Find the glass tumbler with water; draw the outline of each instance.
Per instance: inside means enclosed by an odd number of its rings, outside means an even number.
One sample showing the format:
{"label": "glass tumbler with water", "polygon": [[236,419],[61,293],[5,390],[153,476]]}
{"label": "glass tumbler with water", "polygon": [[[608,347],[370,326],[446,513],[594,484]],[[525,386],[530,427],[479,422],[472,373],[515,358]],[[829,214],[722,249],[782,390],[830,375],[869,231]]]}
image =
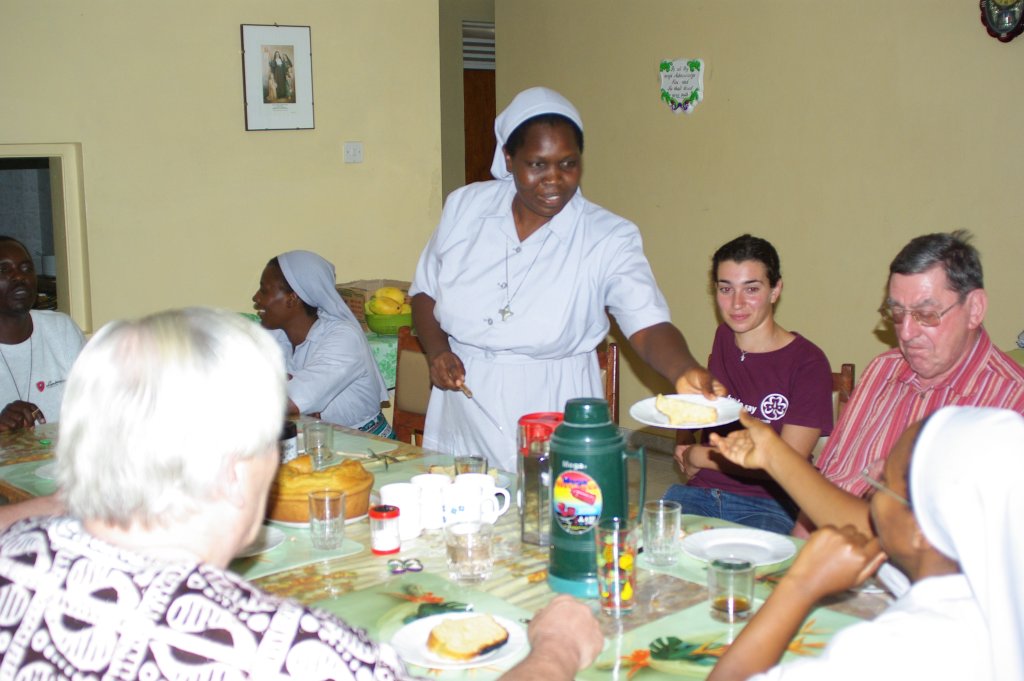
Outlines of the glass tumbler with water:
{"label": "glass tumbler with water", "polygon": [[314,548],[320,550],[332,550],[340,548],[344,540],[345,504],[345,491],[329,489],[309,491],[309,525],[311,542]]}

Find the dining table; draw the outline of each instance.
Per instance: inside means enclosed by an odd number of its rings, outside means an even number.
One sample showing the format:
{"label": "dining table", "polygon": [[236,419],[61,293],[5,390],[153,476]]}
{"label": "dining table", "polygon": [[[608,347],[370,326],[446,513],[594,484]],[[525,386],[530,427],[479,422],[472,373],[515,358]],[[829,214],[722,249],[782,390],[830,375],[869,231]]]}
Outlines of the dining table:
{"label": "dining table", "polygon": [[[306,526],[266,521],[255,544],[229,565],[231,569],[266,591],[333,613],[382,642],[393,642],[414,673],[439,679],[495,679],[528,653],[525,631],[531,617],[556,595],[547,582],[549,548],[521,542],[516,501],[495,523],[492,574],[485,582],[467,585],[449,579],[442,531],[425,531],[415,539],[403,541],[399,554],[377,556],[370,551],[370,524],[365,516],[347,519],[342,547],[327,552],[313,549]],[[595,600],[590,603],[607,640],[603,652],[576,678],[597,681],[619,679],[704,678],[744,625],[718,622],[710,617],[706,583],[706,561],[684,550],[682,541],[675,565],[653,566],[640,553],[637,559],[637,587],[634,610],[617,618],[603,613]],[[54,492],[56,488],[53,457],[58,435],[57,425],[46,424],[30,429],[0,434],[0,501],[11,502]],[[489,613],[510,629],[510,645],[478,660],[462,663],[442,663],[425,651],[425,637],[408,639],[414,624],[429,617],[462,612]],[[453,456],[335,425],[334,447],[337,458],[357,458],[374,476],[372,504],[381,485],[407,480],[436,466],[452,467]],[[885,592],[864,589],[846,592],[818,604],[789,645],[783,660],[818,654],[836,631],[879,614],[891,601]],[[792,561],[792,557],[756,568],[755,606],[763,602]],[[683,535],[739,526],[719,519],[683,514]],[[495,484],[507,488],[515,501],[516,475],[499,470]],[[785,536],[797,552],[803,541]]]}

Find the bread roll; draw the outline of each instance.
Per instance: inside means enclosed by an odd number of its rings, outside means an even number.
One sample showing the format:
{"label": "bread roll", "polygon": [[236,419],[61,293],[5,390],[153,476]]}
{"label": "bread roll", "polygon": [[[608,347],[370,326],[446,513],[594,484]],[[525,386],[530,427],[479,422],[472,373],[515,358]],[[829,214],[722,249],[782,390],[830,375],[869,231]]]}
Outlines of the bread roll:
{"label": "bread roll", "polygon": [[442,657],[453,660],[466,661],[500,648],[508,641],[509,635],[507,630],[495,621],[492,616],[484,614],[470,617],[445,619],[430,631],[427,642],[428,649]]}
{"label": "bread roll", "polygon": [[346,492],[346,518],[354,518],[366,514],[369,503],[369,494],[375,478],[359,461],[348,459],[338,465],[314,472],[309,455],[304,455],[280,466],[272,485],[268,502],[268,518],[289,522],[308,522],[308,492],[325,489],[339,489]]}
{"label": "bread roll", "polygon": [[697,425],[713,423],[718,420],[718,410],[713,407],[693,403],[687,401],[670,398],[660,394],[656,398],[655,405],[656,409],[668,417],[670,425],[693,424]]}

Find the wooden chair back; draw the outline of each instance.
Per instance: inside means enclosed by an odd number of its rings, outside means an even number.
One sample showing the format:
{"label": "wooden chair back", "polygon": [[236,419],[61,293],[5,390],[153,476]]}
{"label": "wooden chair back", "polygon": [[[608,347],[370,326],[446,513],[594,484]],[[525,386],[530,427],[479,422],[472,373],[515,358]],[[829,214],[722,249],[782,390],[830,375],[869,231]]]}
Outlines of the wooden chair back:
{"label": "wooden chair back", "polygon": [[409,327],[400,327],[398,335],[396,370],[396,384],[394,394],[393,426],[398,440],[418,445],[422,442],[426,413],[431,391],[430,373],[425,353],[417,337],[413,335]]}
{"label": "wooden chair back", "polygon": [[598,363],[602,373],[605,397],[609,405],[610,416],[613,423],[619,423],[619,384],[618,345],[613,342],[606,342],[597,348]]}
{"label": "wooden chair back", "polygon": [[850,399],[853,390],[855,377],[855,365],[851,363],[845,363],[841,365],[840,372],[832,372],[832,391],[836,394],[835,401],[835,412],[837,421],[842,411]]}

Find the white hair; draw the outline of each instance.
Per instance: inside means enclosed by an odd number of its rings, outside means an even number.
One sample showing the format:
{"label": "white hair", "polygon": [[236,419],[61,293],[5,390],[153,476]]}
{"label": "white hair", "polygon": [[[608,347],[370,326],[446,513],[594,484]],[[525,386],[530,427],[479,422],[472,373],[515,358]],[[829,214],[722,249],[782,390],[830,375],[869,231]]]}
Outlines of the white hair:
{"label": "white hair", "polygon": [[203,308],[165,311],[136,320],[116,321],[105,326],[89,341],[72,368],[65,390],[56,456],[61,493],[71,515],[83,520],[99,520],[126,527],[134,522],[149,526],[187,517],[210,500],[234,459],[254,457],[276,448],[286,411],[285,374],[280,350],[267,331],[237,313]]}

